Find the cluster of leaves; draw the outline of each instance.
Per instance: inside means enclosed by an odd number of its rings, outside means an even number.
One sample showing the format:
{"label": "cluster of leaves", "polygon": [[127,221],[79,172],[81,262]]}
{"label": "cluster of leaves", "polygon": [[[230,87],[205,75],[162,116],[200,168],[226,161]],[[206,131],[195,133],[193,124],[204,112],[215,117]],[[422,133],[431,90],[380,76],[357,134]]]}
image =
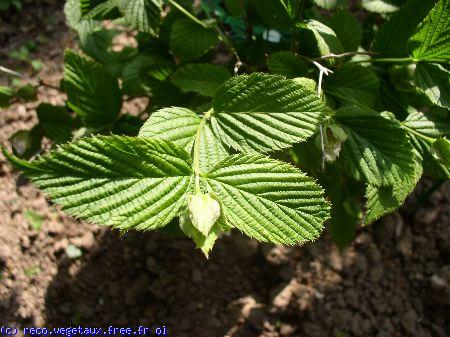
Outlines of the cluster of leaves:
{"label": "cluster of leaves", "polygon": [[[319,237],[327,218],[332,236],[341,247],[351,240],[356,225],[371,223],[402,204],[424,172],[439,178],[449,178],[450,88],[449,75],[450,45],[450,0],[365,0],[351,8],[345,0],[205,0],[196,5],[189,0],[68,0],[65,7],[68,25],[78,32],[82,53],[66,51],[62,87],[67,94],[67,106],[41,105],[37,108],[40,132],[56,144],[66,143],[31,162],[6,153],[7,157],[71,215],[126,231],[131,229],[148,230],[178,227],[208,255],[220,232],[236,228],[258,240],[292,245]],[[139,117],[122,113],[123,99],[149,97],[149,105]],[[117,48],[117,39],[124,36],[136,43]],[[147,113],[151,115],[143,124],[142,117]],[[171,220],[179,216],[179,226]]]}

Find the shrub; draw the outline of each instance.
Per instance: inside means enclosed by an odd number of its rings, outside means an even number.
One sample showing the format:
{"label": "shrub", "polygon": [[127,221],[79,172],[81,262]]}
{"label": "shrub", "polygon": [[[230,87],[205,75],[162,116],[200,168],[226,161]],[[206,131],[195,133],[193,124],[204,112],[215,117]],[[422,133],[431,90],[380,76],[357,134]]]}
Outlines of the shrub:
{"label": "shrub", "polygon": [[[123,231],[180,228],[207,256],[221,232],[236,228],[256,240],[290,245],[313,240],[321,234],[326,220],[335,243],[342,247],[351,239],[356,226],[369,224],[400,206],[424,172],[439,178],[449,178],[450,85],[448,68],[450,55],[449,10],[450,0],[364,1],[359,5],[348,6],[345,0],[328,1],[272,0],[206,0],[194,7],[193,1],[155,0],[68,0],[65,9],[68,25],[78,33],[82,54],[68,49],[65,55],[62,90],[68,94],[66,106],[40,105],[36,111],[40,121],[13,155],[5,152],[7,158],[69,214],[96,223],[110,225]],[[122,113],[122,101],[136,97],[149,97],[149,105],[139,117]],[[31,157],[43,136],[60,145],[31,162],[19,156]],[[137,46],[126,46],[119,51],[112,47],[119,33],[134,37]],[[102,24],[106,19],[114,23],[106,30]],[[147,113],[151,115],[143,124],[142,117]]]}

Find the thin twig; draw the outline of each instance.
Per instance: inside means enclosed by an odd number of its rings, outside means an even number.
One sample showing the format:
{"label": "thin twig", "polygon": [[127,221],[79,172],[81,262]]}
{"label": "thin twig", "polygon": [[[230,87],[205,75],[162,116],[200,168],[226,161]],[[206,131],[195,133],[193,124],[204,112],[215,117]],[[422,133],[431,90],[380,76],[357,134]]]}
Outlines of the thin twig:
{"label": "thin twig", "polygon": [[333,53],[319,57],[320,58],[315,58],[314,61],[318,61],[328,59],[338,58],[342,58],[351,56],[360,55],[365,55],[372,56],[377,54],[369,51],[356,51],[354,52],[347,52],[340,54],[333,54]]}
{"label": "thin twig", "polygon": [[11,70],[2,66],[0,66],[0,72],[2,72],[8,75],[18,77],[22,77],[22,74],[18,72]]}

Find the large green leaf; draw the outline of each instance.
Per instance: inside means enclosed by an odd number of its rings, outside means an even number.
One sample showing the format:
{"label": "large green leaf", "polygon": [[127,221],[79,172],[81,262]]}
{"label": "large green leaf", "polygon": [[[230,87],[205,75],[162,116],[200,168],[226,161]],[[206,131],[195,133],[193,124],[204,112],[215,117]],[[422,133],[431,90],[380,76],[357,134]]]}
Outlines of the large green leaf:
{"label": "large green leaf", "polygon": [[[197,131],[201,125],[202,118],[192,111],[185,108],[172,107],[161,109],[153,113],[142,127],[139,133],[139,137],[155,137],[170,141],[185,149],[187,151],[191,153]],[[206,124],[200,132],[199,154],[200,168],[203,172],[208,172],[212,167],[229,155],[221,143],[213,133],[209,124]]]}
{"label": "large green leaf", "polygon": [[205,54],[217,44],[219,40],[218,33],[212,28],[206,28],[199,24],[189,19],[180,19],[173,24],[170,36],[170,47],[174,54],[185,61],[191,61],[199,58]]}
{"label": "large green leaf", "polygon": [[335,13],[330,19],[329,24],[335,33],[338,39],[346,51],[356,51],[361,43],[363,32],[361,23],[352,15],[346,10],[340,10]]}
{"label": "large green leaf", "polygon": [[124,230],[133,229],[150,230],[166,225],[174,217],[179,214],[185,203],[185,195],[191,188],[191,159],[185,151],[173,144],[162,140],[113,136],[100,136],[93,138],[83,138],[52,151],[30,163],[8,155],[11,162],[20,169],[56,203],[62,205],[64,210],[71,215],[96,223],[113,226]]}
{"label": "large green leaf", "polygon": [[355,106],[349,106],[336,110],[336,118],[344,127],[347,134],[347,139],[342,145],[341,154],[339,158],[341,163],[355,179],[377,186],[392,186],[408,177],[414,176],[415,171],[413,147],[411,145],[405,132],[397,122],[386,118],[376,112]]}
{"label": "large green leaf", "polygon": [[55,106],[46,103],[42,103],[37,107],[36,111],[39,122],[39,125],[43,128],[45,135],[56,143],[63,143],[69,141],[72,137],[72,133],[71,133],[74,128],[74,122],[67,110],[65,106]]}
{"label": "large green leaf", "polygon": [[306,63],[297,56],[291,51],[278,51],[280,52],[273,53],[267,61],[267,65],[271,73],[275,74],[282,75],[288,78],[292,78],[305,76],[307,73],[307,67]]}
{"label": "large green leaf", "polygon": [[93,19],[98,20],[115,19],[121,16],[117,6],[119,1],[115,0],[80,0],[80,6],[81,12],[83,19]]}
{"label": "large green leaf", "polygon": [[272,28],[286,30],[292,27],[294,23],[290,14],[289,8],[286,0],[253,0],[251,3],[256,9],[258,13],[263,19],[266,23],[266,24]]}
{"label": "large green leaf", "polygon": [[116,79],[112,77],[105,67],[90,60],[70,50],[65,53],[64,68],[64,88],[68,97],[68,106],[74,110],[83,120],[87,126],[94,127],[99,127],[113,123],[116,119],[121,109],[122,102],[121,93]]}
{"label": "large green leaf", "polygon": [[213,99],[213,113],[211,119],[212,128],[217,137],[221,139],[223,143],[240,151],[255,150],[261,152],[285,148],[297,142],[303,141],[314,134],[316,128],[323,118],[325,109],[324,103],[318,98],[316,94],[293,80],[288,80],[281,76],[269,75],[258,73],[248,75],[241,75],[228,80],[218,90]]}
{"label": "large green leaf", "polygon": [[335,70],[333,74],[328,77],[324,87],[325,92],[333,96],[343,103],[346,104],[356,104],[373,108],[379,96],[379,80],[378,78],[372,69],[355,64],[347,63]]}
{"label": "large green leaf", "polygon": [[373,50],[384,57],[403,57],[408,56],[407,40],[413,34],[419,24],[423,19],[434,4],[436,0],[409,0],[406,4],[401,7],[399,11],[395,12],[386,23],[383,24],[375,38],[374,43]]}
{"label": "large green leaf", "polygon": [[146,32],[155,35],[159,32],[160,24],[161,24],[162,0],[117,0],[119,3],[119,8],[122,13],[127,21],[131,26],[139,31]]}
{"label": "large green leaf", "polygon": [[423,165],[426,172],[438,178],[450,178],[450,169],[444,165],[436,158],[432,154],[432,147],[436,140],[445,137],[450,137],[450,113],[444,109],[436,109],[425,114],[421,112],[414,112],[410,114],[402,124],[408,135],[414,148],[417,150],[423,160]]}
{"label": "large green leaf", "polygon": [[425,63],[421,62],[416,67],[414,75],[415,81],[418,87],[422,90],[432,103],[445,108],[450,109],[450,71],[447,70],[442,66],[438,64]]}
{"label": "large green leaf", "polygon": [[204,177],[208,186],[221,202],[223,214],[229,224],[241,230],[248,235],[259,240],[290,245],[314,239],[318,237],[329,214],[329,207],[323,197],[323,190],[310,178],[297,169],[285,163],[257,154],[232,155],[220,163]]}
{"label": "large green leaf", "polygon": [[450,0],[439,0],[430,12],[420,24],[416,32],[409,41],[413,56],[416,60],[428,60],[436,62],[446,62],[450,61]]}
{"label": "large green leaf", "polygon": [[192,91],[204,96],[212,97],[220,85],[229,78],[232,77],[230,73],[225,67],[209,64],[189,64],[177,70],[174,74],[172,78],[173,83],[179,87],[183,92]]}
{"label": "large green leaf", "polygon": [[402,205],[409,194],[413,191],[423,172],[422,166],[415,160],[415,171],[413,176],[409,176],[402,179],[392,186],[377,186],[368,184],[366,188],[366,211],[364,220],[364,224],[368,224],[372,223],[384,215],[394,211]]}
{"label": "large green leaf", "polygon": [[315,39],[317,44],[317,48],[321,56],[333,54],[340,54],[344,52],[344,48],[342,46],[335,33],[331,28],[324,24],[316,20],[311,19],[299,25],[300,28],[307,29],[311,31]]}

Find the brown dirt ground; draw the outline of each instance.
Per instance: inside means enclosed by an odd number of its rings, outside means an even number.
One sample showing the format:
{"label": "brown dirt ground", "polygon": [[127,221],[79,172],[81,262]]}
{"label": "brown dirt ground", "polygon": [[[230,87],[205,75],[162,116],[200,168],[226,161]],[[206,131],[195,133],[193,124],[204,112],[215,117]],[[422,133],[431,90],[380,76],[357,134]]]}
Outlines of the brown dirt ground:
{"label": "brown dirt ground", "polygon": [[[49,203],[36,188],[11,169],[0,154],[0,326],[7,324],[18,327],[117,326],[167,326],[169,336],[204,337],[227,336],[239,337],[314,336],[375,336],[379,337],[422,336],[450,336],[450,185],[448,181],[416,210],[416,197],[433,183],[429,180],[423,180],[402,209],[369,228],[360,230],[354,242],[343,252],[338,251],[326,234],[317,242],[300,247],[288,248],[259,244],[236,233],[223,237],[217,244],[209,260],[204,258],[187,239],[169,237],[159,233],[130,233],[121,237],[118,232],[71,219]],[[74,45],[74,36],[65,27],[60,4],[53,0],[27,1],[27,10],[0,21],[0,63],[15,67],[18,63],[8,61],[8,52],[20,46],[28,39],[39,41],[39,46],[33,57],[43,59],[44,69],[36,75],[26,66],[23,75],[35,82],[38,77],[55,86],[61,77],[62,54],[65,47]],[[13,105],[0,113],[0,142],[3,146],[15,131],[28,128],[36,122],[35,103]],[[65,97],[50,87],[40,86],[39,102],[62,103]],[[31,229],[23,213],[30,209],[44,217],[41,230]],[[81,248],[83,255],[73,260],[65,252],[69,244]],[[42,41],[37,38],[43,35],[47,38]]]}

